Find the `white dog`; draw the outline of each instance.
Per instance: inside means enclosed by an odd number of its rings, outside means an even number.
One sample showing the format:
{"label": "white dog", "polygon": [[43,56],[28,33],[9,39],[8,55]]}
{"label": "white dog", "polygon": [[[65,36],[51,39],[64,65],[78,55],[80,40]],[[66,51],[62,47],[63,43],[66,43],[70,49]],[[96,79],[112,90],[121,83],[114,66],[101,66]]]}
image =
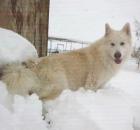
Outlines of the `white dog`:
{"label": "white dog", "polygon": [[109,80],[113,77],[120,68],[124,62],[128,57],[131,51],[131,33],[129,24],[127,23],[120,31],[112,30],[108,24],[106,24],[105,29],[105,35],[100,39],[92,44],[88,47],[61,54],[58,54],[26,62],[26,65],[11,64],[4,67],[1,79],[6,83],[9,91],[13,93],[21,94],[25,94],[33,92],[37,93],[41,99],[52,99],[58,96],[64,89],[68,88],[75,91],[81,87],[88,89],[96,90],[100,88]]}

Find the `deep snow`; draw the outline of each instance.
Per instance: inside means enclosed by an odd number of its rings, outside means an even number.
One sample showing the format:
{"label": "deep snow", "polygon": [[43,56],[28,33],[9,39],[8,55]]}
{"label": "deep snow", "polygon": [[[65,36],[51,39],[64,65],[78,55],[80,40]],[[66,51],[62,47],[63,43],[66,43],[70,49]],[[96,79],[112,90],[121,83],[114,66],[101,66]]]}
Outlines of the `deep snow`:
{"label": "deep snow", "polygon": [[33,95],[29,97],[22,97],[18,95],[16,95],[13,97],[7,93],[7,89],[6,91],[5,86],[1,81],[0,84],[0,94],[1,92],[0,101],[0,130],[46,130],[46,125],[45,121],[41,120],[43,119],[42,114],[42,105],[41,101],[39,101],[38,97],[35,95]]}

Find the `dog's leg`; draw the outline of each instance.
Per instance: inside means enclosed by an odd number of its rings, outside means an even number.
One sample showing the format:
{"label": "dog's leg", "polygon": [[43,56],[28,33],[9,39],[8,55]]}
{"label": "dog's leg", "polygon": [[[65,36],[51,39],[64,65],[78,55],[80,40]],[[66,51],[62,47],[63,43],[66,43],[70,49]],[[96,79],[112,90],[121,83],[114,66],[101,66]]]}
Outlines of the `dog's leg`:
{"label": "dog's leg", "polygon": [[59,96],[64,89],[68,88],[68,84],[66,76],[64,72],[59,71],[55,72],[51,72],[51,74],[48,70],[46,73],[44,69],[40,71],[41,82],[42,82],[44,87],[41,88],[39,92],[39,96],[41,100],[48,100],[53,99]]}
{"label": "dog's leg", "polygon": [[98,86],[97,83],[97,78],[94,73],[95,72],[90,72],[87,77],[86,84],[85,82],[85,87],[86,89],[90,89],[96,91],[98,87],[96,86]]}

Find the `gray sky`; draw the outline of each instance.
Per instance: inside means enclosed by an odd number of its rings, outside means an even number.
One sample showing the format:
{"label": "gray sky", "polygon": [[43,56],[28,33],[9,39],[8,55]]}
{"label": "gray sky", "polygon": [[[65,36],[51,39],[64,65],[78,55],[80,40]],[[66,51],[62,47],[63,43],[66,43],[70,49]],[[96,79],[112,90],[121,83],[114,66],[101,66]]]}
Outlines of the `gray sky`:
{"label": "gray sky", "polygon": [[138,19],[140,22],[140,0],[51,0],[50,11],[50,16],[49,35],[52,36],[56,36],[60,37],[69,38],[87,41],[94,41],[94,40],[99,38],[100,37],[104,34],[104,24],[106,23],[110,23],[113,28],[117,29],[121,29],[123,25],[127,22],[130,22],[132,27],[132,31],[134,31],[134,24],[133,26],[134,19]]}

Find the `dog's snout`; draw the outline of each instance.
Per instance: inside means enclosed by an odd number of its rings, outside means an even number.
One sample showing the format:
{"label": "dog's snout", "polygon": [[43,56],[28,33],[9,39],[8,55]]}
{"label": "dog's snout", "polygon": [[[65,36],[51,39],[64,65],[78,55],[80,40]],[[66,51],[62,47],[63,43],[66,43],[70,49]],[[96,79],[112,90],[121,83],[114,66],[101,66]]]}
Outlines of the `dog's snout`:
{"label": "dog's snout", "polygon": [[114,56],[116,59],[121,58],[121,53],[120,52],[116,52],[114,55]]}

